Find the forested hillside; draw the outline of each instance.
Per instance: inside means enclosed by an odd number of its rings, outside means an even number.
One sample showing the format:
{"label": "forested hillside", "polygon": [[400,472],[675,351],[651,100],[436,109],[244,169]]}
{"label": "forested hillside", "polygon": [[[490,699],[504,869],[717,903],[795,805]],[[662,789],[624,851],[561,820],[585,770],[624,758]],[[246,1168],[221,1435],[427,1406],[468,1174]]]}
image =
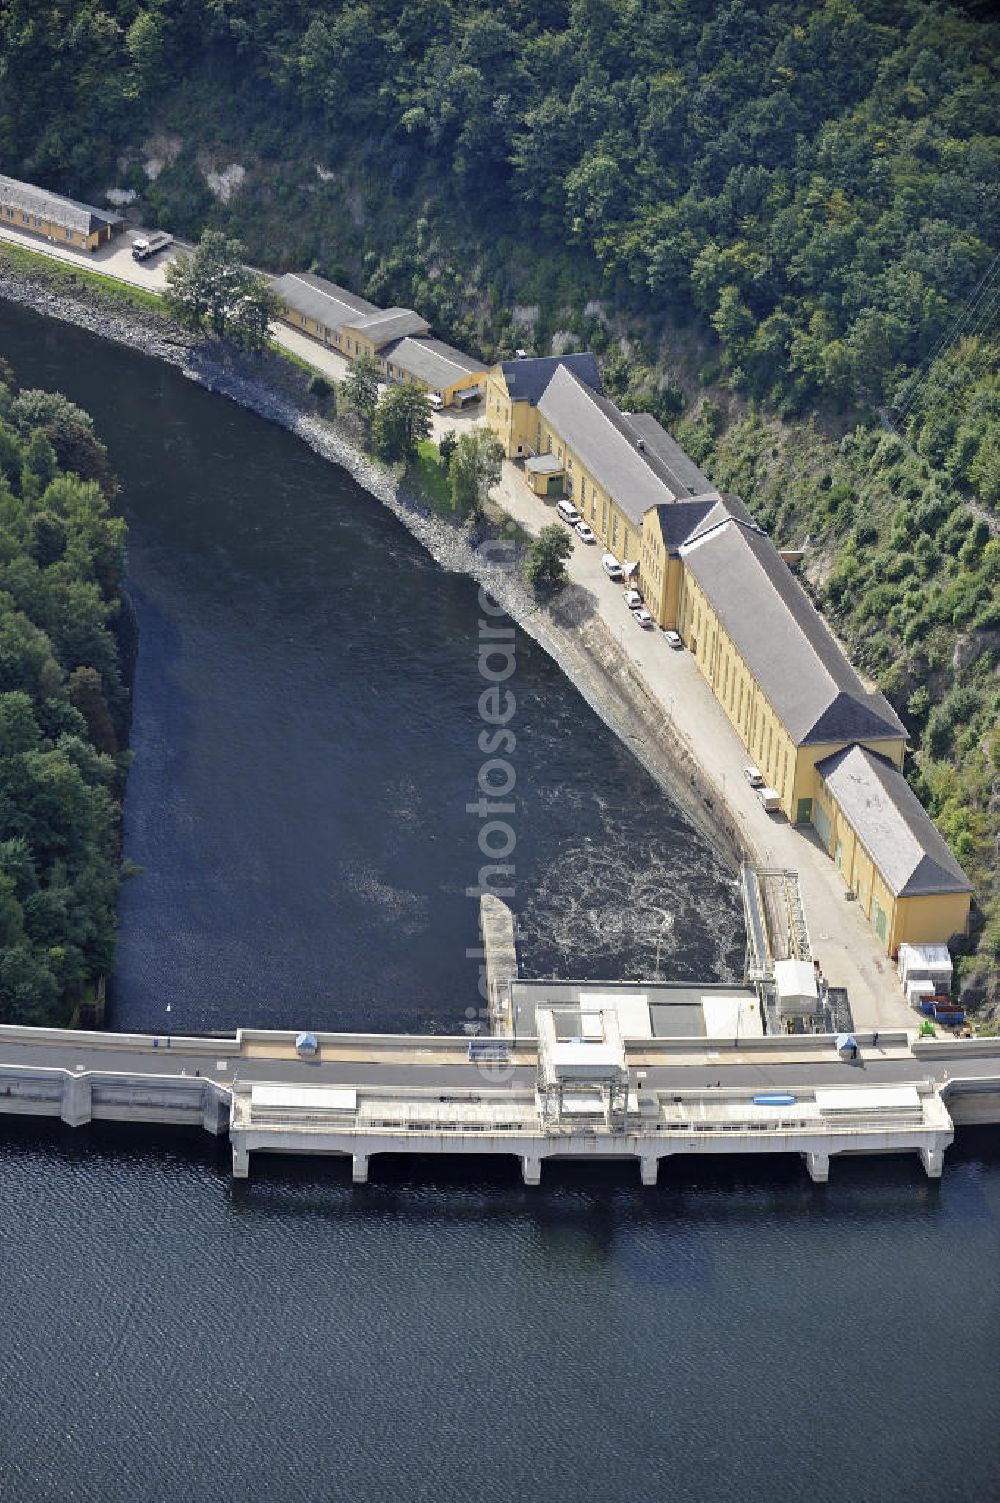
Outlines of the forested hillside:
{"label": "forested hillside", "polygon": [[1000,224],[1000,29],[986,0],[759,0],[505,0],[309,0],[0,0],[0,168],[95,198],[108,186],[135,190],[144,220],[193,234],[209,223],[240,236],[259,265],[314,268],[376,298],[416,305],[443,335],[482,355],[587,343],[600,355],[609,387],[625,405],[646,406],[676,428],[718,481],[739,488],[784,543],[812,539],[807,574],[838,628],[908,721],[919,753],[910,771],[978,884],[979,958],[965,967],[995,981],[1000,951],[1000,690],[1000,393],[997,382]]}
{"label": "forested hillside", "polygon": [[[7,0],[0,8],[4,70],[0,152],[7,167],[71,188],[94,190],[116,176],[118,154],[155,122],[177,128],[180,154],[159,176],[155,195],[171,219],[197,220],[213,207],[198,155],[228,147],[251,171],[232,208],[241,219],[266,218],[273,255],[323,263],[334,252],[394,258],[365,227],[385,219],[386,202],[425,210],[424,249],[440,215],[469,214],[486,251],[502,235],[584,250],[600,272],[594,285],[645,311],[696,312],[716,331],[731,384],[796,411],[816,401],[890,400],[937,343],[987,270],[1000,238],[1000,145],[996,137],[1000,30],[975,16],[976,8],[873,0],[719,5],[700,0],[514,0],[498,6],[445,0],[379,0],[353,4],[273,0],[62,0],[50,6]],[[995,447],[979,463],[966,436],[958,464],[994,500],[1000,495]],[[515,299],[501,277],[491,287],[495,314]],[[421,270],[421,234],[415,233],[410,266],[393,267],[404,276]],[[341,200],[345,171],[351,178],[353,214]],[[946,458],[954,448],[936,435],[928,440]],[[293,168],[275,177],[266,167],[281,160]]]}
{"label": "forested hillside", "polygon": [[111,515],[105,450],[94,435],[89,417],[59,395],[38,391],[14,392],[10,371],[0,369],[0,1022],[64,1023],[113,965],[120,864],[120,797],[125,776],[128,705],[119,659],[129,651],[130,634],[120,621],[125,524]]}

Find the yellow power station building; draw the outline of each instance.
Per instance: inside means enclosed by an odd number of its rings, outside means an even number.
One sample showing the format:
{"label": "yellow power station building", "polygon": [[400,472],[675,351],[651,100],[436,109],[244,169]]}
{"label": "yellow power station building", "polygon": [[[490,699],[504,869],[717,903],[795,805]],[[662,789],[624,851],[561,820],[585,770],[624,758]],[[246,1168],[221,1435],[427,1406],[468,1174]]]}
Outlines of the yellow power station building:
{"label": "yellow power station building", "polygon": [[279,317],[293,329],[304,332],[351,360],[363,355],[373,359],[386,380],[411,383],[439,398],[443,406],[458,406],[481,393],[487,373],[485,365],[429,335],[429,323],[411,309],[382,309],[332,282],[308,273],[290,273],[274,279],[272,286],[280,301]]}
{"label": "yellow power station building", "polygon": [[651,415],[622,414],[604,394],[592,355],[504,361],[488,373],[486,417],[510,458],[524,460],[527,477],[540,496],[567,495],[641,590],[657,625],[677,630],[790,822],[812,825],[886,948],[894,954],[901,942],[944,942],[967,928],[972,887],[901,773],[908,732],[885,697],[864,684],[783,558],[738,497],[722,495]]}
{"label": "yellow power station building", "polygon": [[0,176],[0,221],[10,226],[67,246],[92,251],[122,229],[124,222],[121,216],[5,176]]}

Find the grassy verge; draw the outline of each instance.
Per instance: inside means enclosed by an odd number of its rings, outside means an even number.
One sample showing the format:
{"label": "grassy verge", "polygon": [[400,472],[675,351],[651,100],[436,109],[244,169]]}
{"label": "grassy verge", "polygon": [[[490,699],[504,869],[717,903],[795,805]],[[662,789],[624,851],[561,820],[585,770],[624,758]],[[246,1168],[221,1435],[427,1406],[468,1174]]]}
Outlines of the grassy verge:
{"label": "grassy verge", "polygon": [[0,264],[44,282],[56,291],[64,291],[72,295],[82,292],[94,293],[99,300],[111,306],[126,306],[166,314],[165,302],[159,294],[121,282],[114,278],[5,241],[0,243]]}
{"label": "grassy verge", "polygon": [[437,445],[428,439],[418,444],[417,456],[409,468],[408,477],[414,489],[435,514],[449,521],[459,520],[453,504],[447,473],[442,466]]}
{"label": "grassy verge", "polygon": [[[266,344],[269,352],[290,363],[311,377],[322,373],[318,367],[280,343],[275,339],[269,339]],[[333,379],[328,377],[331,387],[335,387],[336,383]]]}
{"label": "grassy verge", "polygon": [[524,549],[534,541],[534,536],[512,517],[510,517],[496,501],[491,499],[485,507],[486,518],[494,527],[497,537],[511,542]]}

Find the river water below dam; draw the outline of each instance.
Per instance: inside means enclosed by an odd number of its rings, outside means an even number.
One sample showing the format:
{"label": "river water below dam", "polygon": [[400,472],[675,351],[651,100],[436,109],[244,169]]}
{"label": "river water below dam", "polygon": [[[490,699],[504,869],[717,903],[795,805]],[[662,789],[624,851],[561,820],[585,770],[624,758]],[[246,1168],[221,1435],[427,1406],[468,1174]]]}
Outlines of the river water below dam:
{"label": "river water below dam", "polygon": [[[169,1503],[199,1496],[295,1503],[398,1500],[672,1500],[984,1500],[1000,1496],[1000,1140],[994,1131],[961,1132],[939,1183],[927,1181],[916,1157],[834,1163],[830,1186],[813,1187],[797,1161],[668,1161],[656,1190],[639,1190],[635,1168],[547,1167],[540,1189],[524,1190],[515,1162],[376,1161],[369,1187],[352,1189],[345,1164],[256,1159],[248,1185],[231,1182],[227,1145],[180,1130],[68,1129],[0,1118],[0,1222],[5,1334],[0,1404],[0,1497],[13,1503]],[[141,630],[126,827],[127,854],[144,869],[124,890],[114,1026],[177,1030],[255,1025],[454,1030],[477,1004],[475,884],[480,866],[477,776],[482,765],[477,587],[441,569],[375,500],[291,437],[154,363],[71,328],[0,304],[0,347],[23,383],[59,389],[91,411],[123,484],[131,590]],[[536,645],[516,634],[513,855],[523,968],[531,974],[641,975],[724,978],[739,974],[744,936],[733,877]]]}
{"label": "river water below dam", "polygon": [[[485,835],[477,780],[498,729],[483,720],[478,590],[472,579],[443,570],[376,499],[285,431],[185,380],[177,371],[35,315],[5,308],[6,350],[22,384],[60,389],[91,412],[122,485],[122,508],[129,524],[128,585],[140,632],[126,817],[126,853],[143,871],[124,888],[112,1021],[118,1028],[194,1031],[247,1024],[365,1030],[458,1031],[478,998],[478,903],[468,894],[486,863],[479,839],[511,866],[523,969],[533,975],[640,976],[660,967],[665,977],[723,979],[741,974],[742,920],[737,885],[729,872],[534,641],[516,633],[509,741],[486,782],[500,790],[515,776],[500,829]],[[499,675],[508,665],[496,656],[485,667]]]}

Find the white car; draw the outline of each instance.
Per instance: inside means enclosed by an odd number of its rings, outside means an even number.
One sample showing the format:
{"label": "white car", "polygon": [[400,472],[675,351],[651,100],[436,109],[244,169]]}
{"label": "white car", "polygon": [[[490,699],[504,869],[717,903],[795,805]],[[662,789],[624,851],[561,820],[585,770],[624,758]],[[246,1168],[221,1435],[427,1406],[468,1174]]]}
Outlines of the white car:
{"label": "white car", "polygon": [[752,764],[744,765],[743,774],[750,787],[754,789],[759,789],[764,787],[765,780],[756,765]]}
{"label": "white car", "polygon": [[621,565],[612,553],[605,553],[602,557],[602,566],[609,579],[616,581],[623,579],[623,570]]}
{"label": "white car", "polygon": [[444,408],[444,403],[443,399],[439,393],[433,392],[428,395],[427,401],[432,410],[436,411],[440,411]]}
{"label": "white car", "polygon": [[631,611],[643,606],[643,601],[641,593],[636,588],[630,588],[625,591],[624,600],[626,605]]}
{"label": "white car", "polygon": [[556,511],[560,518],[568,525],[575,528],[577,523],[581,520],[579,512],[573,503],[569,499],[564,499],[557,502]]}
{"label": "white car", "polygon": [[663,628],[661,633],[669,646],[675,650],[679,650],[683,648],[683,642],[681,636],[675,630]]}
{"label": "white car", "polygon": [[651,629],[653,625],[653,619],[650,613],[644,606],[640,605],[630,611],[637,624],[646,629]]}
{"label": "white car", "polygon": [[596,541],[596,536],[592,529],[582,519],[575,524],[575,531],[582,541],[588,544],[594,544]]}

